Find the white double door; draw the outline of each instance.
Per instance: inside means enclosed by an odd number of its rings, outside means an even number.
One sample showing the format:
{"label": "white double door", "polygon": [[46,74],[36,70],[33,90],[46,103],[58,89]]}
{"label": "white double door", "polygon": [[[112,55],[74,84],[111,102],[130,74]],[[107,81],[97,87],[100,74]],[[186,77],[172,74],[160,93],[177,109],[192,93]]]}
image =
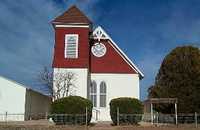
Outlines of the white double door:
{"label": "white double door", "polygon": [[93,106],[92,119],[96,121],[103,121],[108,120],[110,116],[109,113],[109,108],[107,104],[107,89],[106,82],[102,81],[97,83],[94,79],[91,83],[90,90],[89,88],[90,94],[89,92],[89,97],[93,104]]}

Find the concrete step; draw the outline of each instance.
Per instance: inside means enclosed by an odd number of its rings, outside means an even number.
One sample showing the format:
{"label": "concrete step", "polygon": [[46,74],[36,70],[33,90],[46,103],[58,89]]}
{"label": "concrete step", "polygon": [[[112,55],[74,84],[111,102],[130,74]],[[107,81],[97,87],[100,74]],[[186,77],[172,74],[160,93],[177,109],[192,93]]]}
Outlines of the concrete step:
{"label": "concrete step", "polygon": [[109,127],[113,124],[112,123],[111,121],[98,121],[97,123],[96,121],[95,127]]}

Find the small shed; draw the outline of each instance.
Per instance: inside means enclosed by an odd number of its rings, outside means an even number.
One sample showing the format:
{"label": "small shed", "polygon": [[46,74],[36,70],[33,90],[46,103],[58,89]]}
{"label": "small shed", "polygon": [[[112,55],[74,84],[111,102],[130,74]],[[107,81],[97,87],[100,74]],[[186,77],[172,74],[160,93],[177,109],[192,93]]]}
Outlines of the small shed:
{"label": "small shed", "polygon": [[26,86],[23,85],[14,81],[1,76],[0,77],[0,121],[22,121],[32,119],[38,119],[44,117],[49,111],[50,106],[51,102],[51,97],[26,87]]}

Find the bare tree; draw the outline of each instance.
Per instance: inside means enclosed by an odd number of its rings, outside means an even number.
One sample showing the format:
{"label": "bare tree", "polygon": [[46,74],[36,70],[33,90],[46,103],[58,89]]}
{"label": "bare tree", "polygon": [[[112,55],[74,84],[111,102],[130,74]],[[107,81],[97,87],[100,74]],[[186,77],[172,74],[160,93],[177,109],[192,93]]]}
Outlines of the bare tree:
{"label": "bare tree", "polygon": [[51,70],[47,67],[45,66],[41,72],[39,74],[39,81],[46,86],[44,87],[47,87],[48,91],[49,91],[51,96],[53,97],[54,94],[53,89],[53,74],[52,70]]}
{"label": "bare tree", "polygon": [[76,91],[75,80],[76,82],[76,74],[72,72],[64,71],[66,72],[58,72],[53,74],[52,70],[51,72],[47,67],[44,67],[43,71],[40,74],[40,79],[48,88],[54,100],[57,99],[71,95],[74,95]]}
{"label": "bare tree", "polygon": [[54,74],[54,92],[56,93],[55,95],[55,99],[61,98],[64,97],[71,95],[74,95],[75,93],[76,87],[75,85],[76,77],[75,73],[71,72],[58,72]]}

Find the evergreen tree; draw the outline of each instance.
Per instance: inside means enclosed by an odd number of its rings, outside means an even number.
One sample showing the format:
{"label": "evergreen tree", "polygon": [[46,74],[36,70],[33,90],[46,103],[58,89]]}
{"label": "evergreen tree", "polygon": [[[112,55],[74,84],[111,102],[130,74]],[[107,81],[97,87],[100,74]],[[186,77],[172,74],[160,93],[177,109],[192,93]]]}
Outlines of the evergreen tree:
{"label": "evergreen tree", "polygon": [[[172,50],[164,59],[162,63],[158,73],[155,80],[155,85],[151,86],[149,90],[149,97],[152,98],[178,98],[178,112],[183,113],[187,113],[200,112],[200,52],[199,48],[198,48],[191,46],[181,46],[183,47],[178,47]],[[160,112],[168,113],[173,112],[174,108],[170,105],[159,105],[158,107],[157,105],[157,110],[162,111]]]}

